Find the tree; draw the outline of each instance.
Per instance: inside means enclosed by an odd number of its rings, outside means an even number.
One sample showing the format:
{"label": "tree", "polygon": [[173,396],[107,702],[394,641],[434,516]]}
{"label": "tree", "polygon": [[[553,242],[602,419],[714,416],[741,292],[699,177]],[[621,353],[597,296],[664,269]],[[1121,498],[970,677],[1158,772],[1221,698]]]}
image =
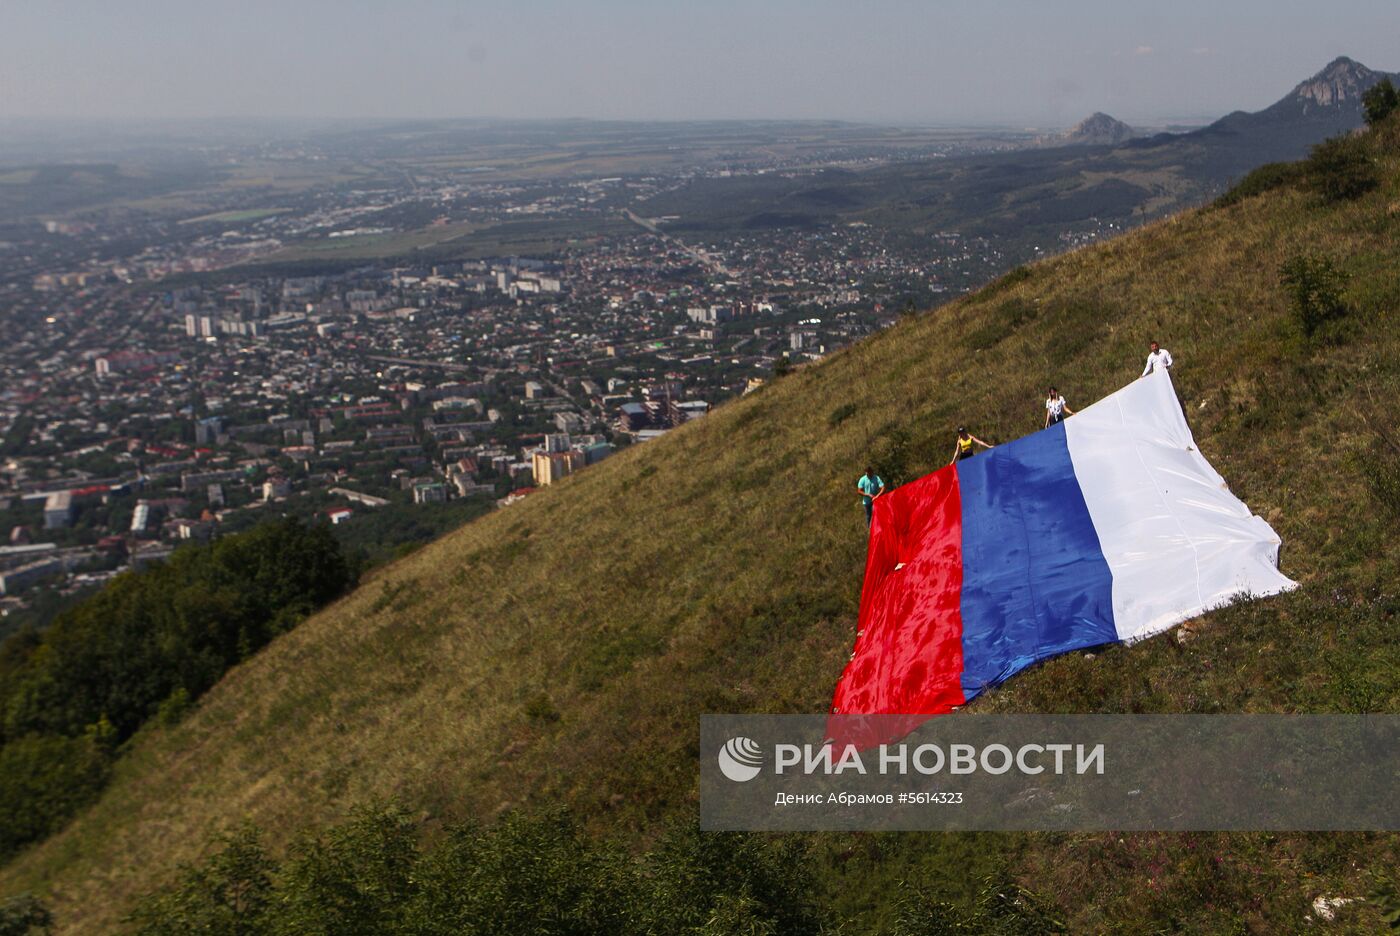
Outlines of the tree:
{"label": "tree", "polygon": [[168,561],[141,572],[120,575],[94,595],[58,614],[46,631],[18,633],[0,649],[0,858],[53,831],[100,792],[117,746],[158,713],[172,719],[234,666],[349,587],[353,575],[337,542],[325,525],[308,526],[295,520],[281,520],[207,544],[182,548]]}
{"label": "tree", "polygon": [[1385,120],[1400,107],[1400,92],[1388,76],[1364,93],[1362,101],[1367,124],[1373,127]]}
{"label": "tree", "polygon": [[91,737],[72,738],[57,736],[30,735],[10,742],[0,749],[0,858],[4,858],[30,842],[40,839],[62,826],[69,816],[96,798],[106,781],[110,763],[108,753]]}

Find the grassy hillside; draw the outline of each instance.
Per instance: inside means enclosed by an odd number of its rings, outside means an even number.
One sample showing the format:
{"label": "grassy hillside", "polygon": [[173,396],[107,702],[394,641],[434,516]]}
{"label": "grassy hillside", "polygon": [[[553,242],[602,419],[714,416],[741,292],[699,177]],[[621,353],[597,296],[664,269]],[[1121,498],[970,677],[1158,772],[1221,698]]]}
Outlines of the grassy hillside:
{"label": "grassy hillside", "polygon": [[[181,724],[140,735],[102,799],[65,830],[0,871],[0,891],[47,894],[65,931],[107,932],[133,900],[206,848],[211,833],[254,818],[279,848],[305,827],[342,818],[353,805],[395,795],[420,813],[428,837],[450,819],[565,803],[597,830],[649,844],[661,819],[695,810],[698,720],[702,712],[823,712],[853,642],[866,530],[852,485],[867,461],[900,482],[946,463],[959,422],[988,440],[1004,441],[1039,428],[1044,387],[1052,381],[1078,407],[1137,376],[1149,337],[1156,337],[1176,355],[1175,380],[1202,450],[1242,498],[1283,536],[1283,569],[1305,586],[1293,595],[1219,612],[1178,635],[1049,662],[974,703],[978,711],[1400,711],[1400,571],[1397,399],[1400,389],[1400,150],[1392,133],[1379,189],[1337,205],[1296,187],[1181,216],[1111,243],[1021,270],[974,296],[896,327],[512,507],[482,518],[396,563],[229,674]],[[1048,894],[1076,930],[1274,932],[1298,929],[1315,896],[1364,894],[1371,871],[1400,863],[1398,837],[1353,835],[827,835],[807,841],[831,911],[860,933],[889,915],[885,895],[899,879],[954,901],[968,900],[982,871],[1000,864]],[[1301,251],[1331,257],[1348,276],[1348,316],[1303,339],[1278,284],[1279,265]],[[1362,932],[1377,921],[1350,907],[1338,922]]]}

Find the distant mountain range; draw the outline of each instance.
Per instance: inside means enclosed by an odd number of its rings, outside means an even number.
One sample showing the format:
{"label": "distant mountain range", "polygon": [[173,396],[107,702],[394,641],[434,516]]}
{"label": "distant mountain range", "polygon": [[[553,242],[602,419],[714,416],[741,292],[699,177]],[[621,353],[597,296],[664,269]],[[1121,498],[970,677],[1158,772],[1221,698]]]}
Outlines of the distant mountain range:
{"label": "distant mountain range", "polygon": [[882,224],[896,232],[916,236],[950,230],[1042,243],[1065,232],[1110,222],[1121,226],[1168,214],[1216,195],[1251,170],[1265,163],[1299,159],[1325,138],[1363,126],[1362,94],[1388,75],[1344,57],[1335,60],[1270,107],[1256,113],[1234,112],[1196,131],[1138,136],[1130,126],[1098,112],[1071,130],[1015,150],[901,164],[865,171],[831,170],[811,176],[764,176],[745,180],[701,179],[645,203],[649,216],[678,215],[674,231],[809,226],[856,219]]}
{"label": "distant mountain range", "polygon": [[[1316,74],[1300,83],[1287,95],[1267,108],[1257,112],[1235,111],[1200,129],[1185,133],[1162,133],[1150,138],[1149,145],[1160,145],[1185,139],[1221,141],[1244,136],[1252,149],[1262,145],[1291,147],[1297,151],[1282,158],[1295,158],[1321,139],[1358,128],[1364,123],[1363,98],[1366,91],[1388,77],[1395,81],[1400,80],[1400,75],[1376,71],[1344,55],[1336,59]],[[1128,125],[1102,112],[1096,112],[1067,131],[1038,138],[1035,144],[1043,146],[1117,146],[1144,136]]]}
{"label": "distant mountain range", "polygon": [[1385,78],[1400,82],[1400,75],[1376,71],[1348,57],[1339,57],[1313,76],[1298,84],[1289,94],[1264,110],[1253,112],[1236,111],[1199,130],[1177,135],[1163,134],[1143,142],[1146,147],[1202,144],[1215,153],[1218,170],[1212,181],[1227,181],[1263,163],[1301,158],[1312,147],[1326,138],[1360,128],[1364,123],[1363,94]]}
{"label": "distant mountain range", "polygon": [[1373,70],[1347,57],[1339,57],[1320,72],[1296,86],[1291,93],[1264,110],[1253,113],[1235,111],[1198,132],[1203,135],[1217,135],[1281,131],[1299,138],[1315,139],[1318,134],[1331,135],[1357,128],[1364,122],[1362,98],[1366,91],[1388,76],[1395,81],[1399,76]]}

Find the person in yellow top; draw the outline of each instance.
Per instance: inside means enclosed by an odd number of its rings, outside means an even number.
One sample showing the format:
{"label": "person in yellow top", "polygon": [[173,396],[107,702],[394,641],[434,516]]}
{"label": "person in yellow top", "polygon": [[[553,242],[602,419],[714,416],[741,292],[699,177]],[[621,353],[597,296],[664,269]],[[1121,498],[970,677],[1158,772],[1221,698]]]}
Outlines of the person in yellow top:
{"label": "person in yellow top", "polygon": [[992,445],[969,433],[965,428],[958,427],[954,453],[950,464],[960,460],[972,457],[975,453],[974,445],[979,445],[990,450]]}

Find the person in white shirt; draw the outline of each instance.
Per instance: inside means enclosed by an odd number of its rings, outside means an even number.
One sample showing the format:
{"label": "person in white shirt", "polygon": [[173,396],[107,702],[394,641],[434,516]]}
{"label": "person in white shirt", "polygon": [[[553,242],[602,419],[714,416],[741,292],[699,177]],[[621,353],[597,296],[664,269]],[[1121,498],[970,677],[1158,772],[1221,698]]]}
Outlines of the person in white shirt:
{"label": "person in white shirt", "polygon": [[1145,377],[1157,370],[1170,370],[1173,364],[1173,360],[1169,351],[1160,347],[1157,341],[1150,341],[1150,352],[1147,358],[1146,365],[1140,377]]}
{"label": "person in white shirt", "polygon": [[1060,395],[1055,387],[1050,387],[1045,404],[1046,414],[1044,427],[1047,428],[1062,421],[1067,416],[1074,415],[1074,411],[1068,405],[1064,398]]}

